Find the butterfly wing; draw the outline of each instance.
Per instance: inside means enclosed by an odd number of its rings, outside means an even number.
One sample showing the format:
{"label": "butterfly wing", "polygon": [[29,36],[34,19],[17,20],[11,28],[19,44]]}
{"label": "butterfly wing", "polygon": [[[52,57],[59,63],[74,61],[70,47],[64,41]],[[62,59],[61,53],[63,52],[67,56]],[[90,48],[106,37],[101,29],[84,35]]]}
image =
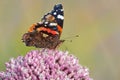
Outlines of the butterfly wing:
{"label": "butterfly wing", "polygon": [[64,13],[62,4],[59,4],[55,5],[52,11],[43,16],[43,17],[40,22],[34,24],[29,28],[28,33],[25,33],[22,38],[22,40],[26,45],[27,46],[34,46],[38,48],[46,48],[53,49],[57,48],[60,44],[64,42],[64,40],[60,40],[60,36],[62,32],[64,17]]}

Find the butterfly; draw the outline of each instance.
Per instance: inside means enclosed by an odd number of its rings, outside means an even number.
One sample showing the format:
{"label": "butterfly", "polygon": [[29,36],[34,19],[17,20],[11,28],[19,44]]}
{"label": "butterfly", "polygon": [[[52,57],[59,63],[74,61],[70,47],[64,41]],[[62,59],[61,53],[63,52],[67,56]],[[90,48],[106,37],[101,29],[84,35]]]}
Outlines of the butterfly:
{"label": "butterfly", "polygon": [[42,48],[57,49],[55,48],[59,47],[59,45],[63,43],[66,40],[60,40],[61,33],[62,33],[64,18],[64,12],[62,4],[56,4],[53,9],[53,10],[50,11],[50,12],[43,16],[43,17],[40,22],[32,24],[32,25],[29,29],[27,33],[23,34],[22,39],[22,40],[26,45],[27,46],[33,46],[37,48]]}

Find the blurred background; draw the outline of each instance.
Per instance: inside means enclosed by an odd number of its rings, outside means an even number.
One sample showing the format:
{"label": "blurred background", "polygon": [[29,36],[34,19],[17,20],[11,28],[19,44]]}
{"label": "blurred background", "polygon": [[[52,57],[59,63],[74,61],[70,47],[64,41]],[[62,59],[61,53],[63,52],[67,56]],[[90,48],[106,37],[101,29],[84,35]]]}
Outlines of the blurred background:
{"label": "blurred background", "polygon": [[[63,50],[67,50],[71,53],[78,57],[80,60],[80,64],[87,66],[90,70],[90,76],[95,80],[120,80],[120,1],[118,0],[0,0],[0,71],[5,71],[5,62],[9,61],[9,59],[13,57],[15,58],[20,55],[24,56],[27,52],[36,48],[31,47],[27,47],[22,43],[21,38],[23,34],[27,31],[31,24],[35,23],[40,21],[41,17],[48,12],[52,10],[53,6],[58,3],[62,3],[64,7],[65,17],[63,33],[62,34],[61,39],[66,39],[67,41],[58,49]],[[71,36],[79,35],[77,34],[81,35],[77,38]],[[72,42],[69,41],[72,40]],[[67,38],[70,37],[72,38]]]}

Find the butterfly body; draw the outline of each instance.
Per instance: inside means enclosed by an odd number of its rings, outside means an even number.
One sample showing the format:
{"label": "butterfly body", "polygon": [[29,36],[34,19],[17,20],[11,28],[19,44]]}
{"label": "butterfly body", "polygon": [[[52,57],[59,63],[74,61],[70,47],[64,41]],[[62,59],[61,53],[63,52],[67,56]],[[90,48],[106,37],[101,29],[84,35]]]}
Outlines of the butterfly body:
{"label": "butterfly body", "polygon": [[26,45],[27,46],[34,46],[38,48],[46,48],[53,49],[57,48],[60,44],[64,42],[64,40],[60,40],[60,38],[62,31],[64,18],[64,14],[62,4],[59,4],[55,5],[53,10],[45,15],[44,16],[41,20],[40,22],[36,23],[35,23],[29,28],[28,32],[23,35],[22,39],[23,41]]}

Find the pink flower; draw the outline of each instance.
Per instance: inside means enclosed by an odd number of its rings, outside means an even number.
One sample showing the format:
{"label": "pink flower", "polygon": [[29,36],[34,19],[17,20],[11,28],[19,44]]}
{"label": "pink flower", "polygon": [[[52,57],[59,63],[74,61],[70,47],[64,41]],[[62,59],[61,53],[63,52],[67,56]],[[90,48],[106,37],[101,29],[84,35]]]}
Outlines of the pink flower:
{"label": "pink flower", "polygon": [[74,56],[70,54],[67,53],[69,52],[64,52],[56,50],[42,49],[40,50],[34,50],[28,53],[27,53],[25,57],[21,56],[17,57],[16,59],[12,59],[8,62],[6,64],[6,71],[4,72],[0,72],[0,79],[5,80],[93,80],[89,77],[89,73],[87,68],[82,66],[79,64],[79,60]]}

